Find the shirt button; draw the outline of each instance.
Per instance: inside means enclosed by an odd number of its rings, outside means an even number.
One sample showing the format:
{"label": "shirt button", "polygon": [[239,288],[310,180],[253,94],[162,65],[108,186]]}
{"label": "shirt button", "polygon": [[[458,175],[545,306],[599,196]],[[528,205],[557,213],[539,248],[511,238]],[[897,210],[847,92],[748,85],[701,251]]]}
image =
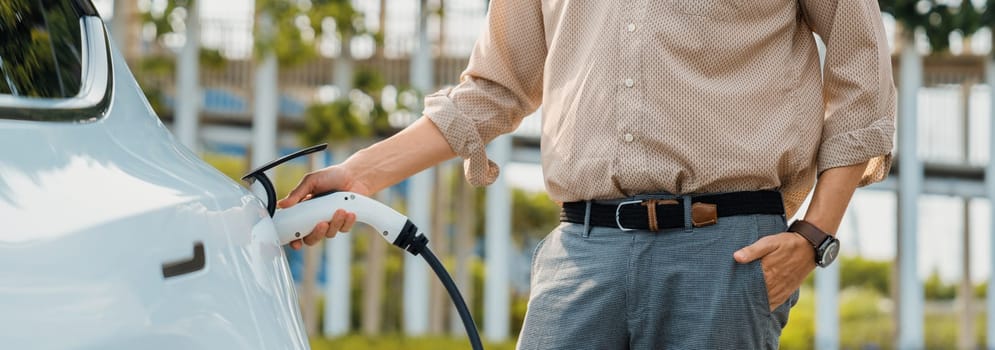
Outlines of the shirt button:
{"label": "shirt button", "polygon": [[630,23],[626,26],[626,30],[629,32],[634,32],[636,28],[635,24],[634,23]]}
{"label": "shirt button", "polygon": [[634,136],[632,134],[628,133],[627,133],[623,135],[623,138],[626,143],[631,142],[634,140]]}
{"label": "shirt button", "polygon": [[624,85],[629,88],[633,87],[634,85],[634,80],[630,78],[628,78],[624,80]]}

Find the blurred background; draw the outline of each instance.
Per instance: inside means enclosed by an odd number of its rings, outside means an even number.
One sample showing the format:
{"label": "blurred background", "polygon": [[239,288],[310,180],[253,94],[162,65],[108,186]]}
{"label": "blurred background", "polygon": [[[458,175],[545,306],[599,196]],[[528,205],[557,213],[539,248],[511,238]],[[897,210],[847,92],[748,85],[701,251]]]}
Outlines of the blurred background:
{"label": "blurred background", "polygon": [[[327,141],[332,152],[277,169],[276,181],[281,197],[309,170],[337,163],[355,151],[395,133],[419,117],[423,96],[457,82],[487,15],[488,0],[94,0],[156,112],[178,139],[235,180],[250,168],[302,147]],[[991,163],[993,99],[992,27],[995,23],[995,1],[881,0],[882,18],[888,33],[900,99],[896,161],[888,180],[857,191],[838,235],[843,243],[842,260],[808,279],[781,340],[784,349],[995,348],[995,324],[986,324],[986,314],[995,313],[995,302],[986,299],[995,233],[989,193],[995,193],[995,165]],[[558,223],[558,206],[544,194],[539,158],[539,117],[529,117],[518,130],[491,143],[488,153],[503,168],[499,181],[485,189],[471,188],[464,180],[458,159],[439,165],[377,195],[405,213],[430,233],[432,248],[442,258],[457,281],[491,349],[512,349],[526,309],[532,253],[536,243]],[[444,291],[422,262],[384,245],[364,226],[302,251],[287,251],[298,287],[305,323],[315,349],[467,349],[463,328]]]}

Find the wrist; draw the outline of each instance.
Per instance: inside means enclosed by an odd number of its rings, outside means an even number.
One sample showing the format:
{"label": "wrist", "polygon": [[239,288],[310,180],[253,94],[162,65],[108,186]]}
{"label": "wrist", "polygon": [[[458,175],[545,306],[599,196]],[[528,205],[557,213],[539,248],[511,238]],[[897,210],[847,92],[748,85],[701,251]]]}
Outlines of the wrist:
{"label": "wrist", "polygon": [[799,233],[794,231],[790,231],[790,228],[787,232],[792,234],[792,239],[797,246],[800,246],[811,250],[813,246],[806,237]]}
{"label": "wrist", "polygon": [[802,221],[806,222],[814,226],[819,229],[823,232],[831,236],[835,236],[837,230],[840,223],[841,219],[831,219],[818,216],[819,215],[812,215],[806,214]]}
{"label": "wrist", "polygon": [[813,224],[804,220],[797,220],[792,223],[788,229],[789,232],[793,232],[807,240],[815,252],[815,260],[817,265],[821,267],[825,267],[832,263],[836,258],[839,252],[840,243],[833,235],[824,231]]}
{"label": "wrist", "polygon": [[349,191],[368,196],[379,191],[375,184],[368,182],[374,177],[368,172],[369,167],[364,167],[361,161],[355,161],[355,155],[340,163],[331,167],[342,174],[347,181],[345,186]]}

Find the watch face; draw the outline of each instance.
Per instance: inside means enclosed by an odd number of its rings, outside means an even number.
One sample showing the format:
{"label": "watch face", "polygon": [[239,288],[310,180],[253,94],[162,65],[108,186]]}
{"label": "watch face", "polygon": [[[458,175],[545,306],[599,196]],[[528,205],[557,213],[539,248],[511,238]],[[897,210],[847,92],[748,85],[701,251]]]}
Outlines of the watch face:
{"label": "watch face", "polygon": [[835,239],[831,239],[830,241],[826,242],[823,246],[821,250],[822,258],[819,265],[823,267],[827,266],[833,262],[837,258],[839,251],[840,246],[839,241]]}

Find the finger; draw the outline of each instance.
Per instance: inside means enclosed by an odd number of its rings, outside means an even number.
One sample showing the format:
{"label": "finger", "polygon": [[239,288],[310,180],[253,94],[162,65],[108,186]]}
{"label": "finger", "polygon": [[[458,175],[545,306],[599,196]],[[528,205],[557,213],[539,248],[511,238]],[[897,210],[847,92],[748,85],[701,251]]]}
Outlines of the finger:
{"label": "finger", "polygon": [[[330,221],[329,224],[325,232],[323,232],[324,237],[328,239],[334,238],[337,234],[338,230],[337,228],[334,228]],[[333,218],[334,220],[334,215]]]}
{"label": "finger", "polygon": [[298,250],[302,247],[303,244],[301,240],[297,240],[290,242],[291,249]]}
{"label": "finger", "polygon": [[307,236],[303,238],[304,243],[310,246],[312,246],[319,242],[324,237],[324,233],[328,230],[329,223],[323,221],[318,223],[317,223],[313,229]]}
{"label": "finger", "polygon": [[354,213],[347,213],[347,218],[340,232],[347,232],[351,231],[356,221],[356,214]]}
{"label": "finger", "polygon": [[303,177],[298,185],[284,198],[277,202],[277,206],[281,208],[286,208],[294,205],[303,200],[307,195],[311,193],[314,187],[314,180],[315,176],[308,174]]}
{"label": "finger", "polygon": [[339,208],[334,214],[330,223],[330,230],[334,232],[339,232],[343,226],[346,221],[348,214],[343,210]]}
{"label": "finger", "polygon": [[742,264],[749,263],[770,253],[776,248],[775,242],[769,236],[760,239],[749,246],[743,248],[734,253],[734,258],[737,262]]}

